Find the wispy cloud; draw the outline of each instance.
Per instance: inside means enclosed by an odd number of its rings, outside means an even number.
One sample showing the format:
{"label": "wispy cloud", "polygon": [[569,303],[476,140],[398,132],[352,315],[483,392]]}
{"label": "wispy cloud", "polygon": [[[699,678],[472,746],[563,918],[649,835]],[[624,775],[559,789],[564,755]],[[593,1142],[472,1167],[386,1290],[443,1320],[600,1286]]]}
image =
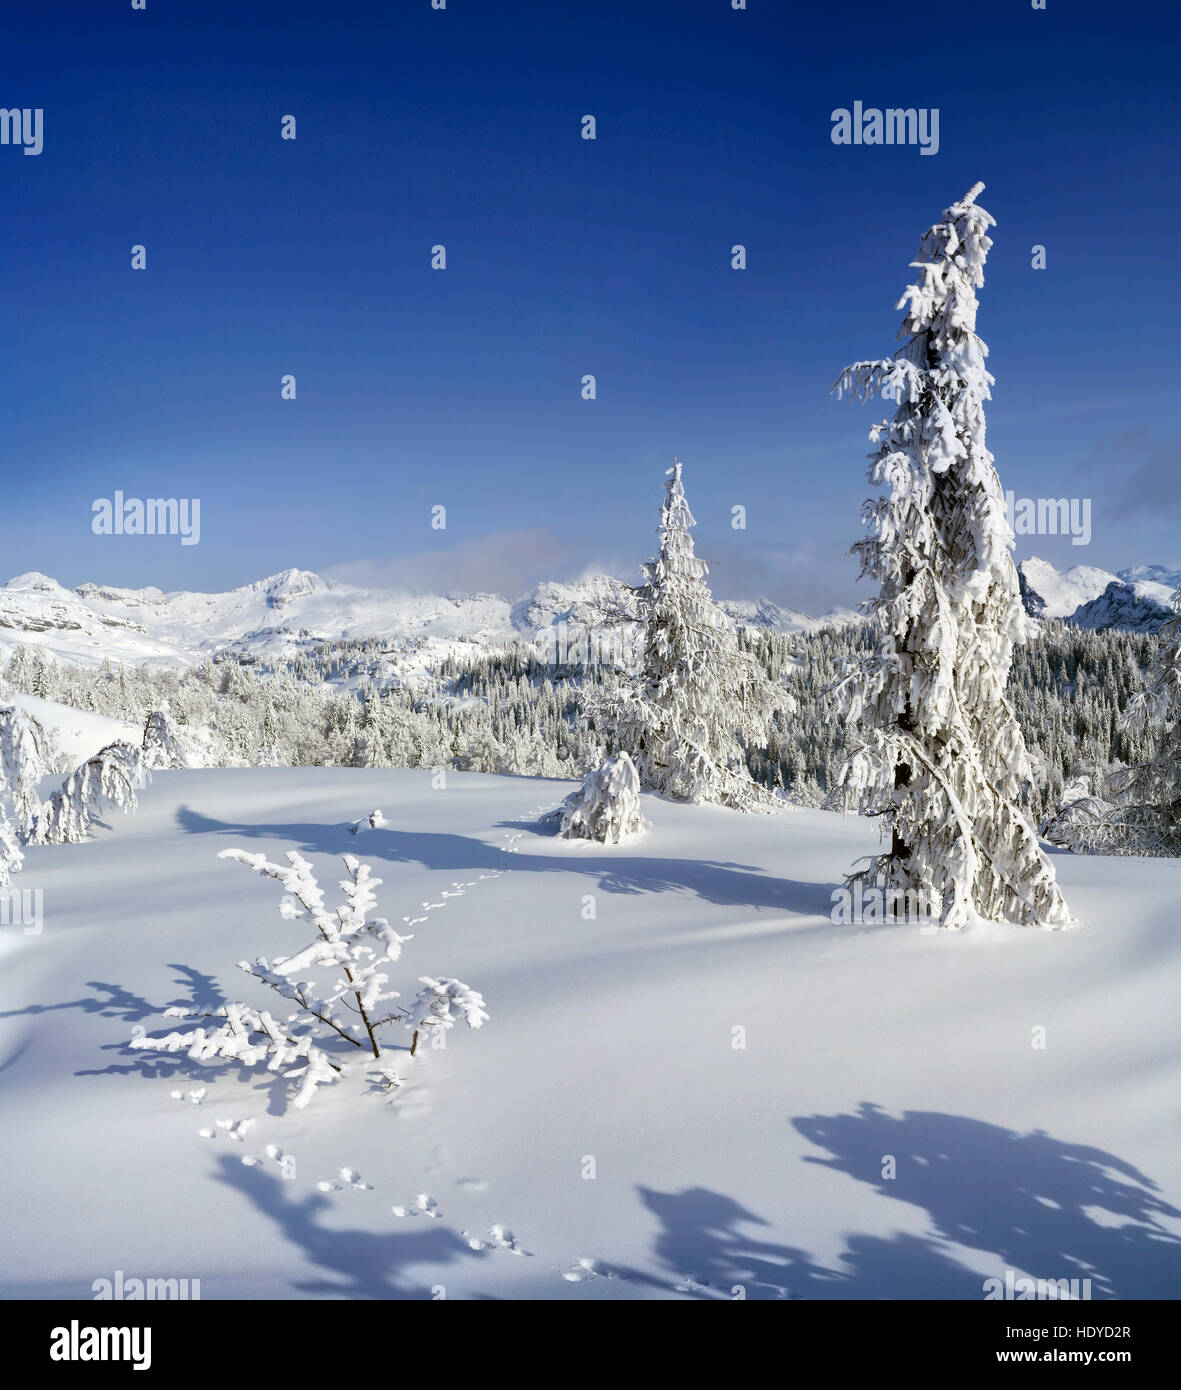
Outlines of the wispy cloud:
{"label": "wispy cloud", "polygon": [[573,554],[571,541],[548,527],[496,531],[480,537],[450,543],[441,532],[439,545],[408,554],[344,562],[324,570],[327,577],[355,585],[412,593],[460,593],[493,592],[515,599],[544,579],[572,578],[586,567],[585,552]]}

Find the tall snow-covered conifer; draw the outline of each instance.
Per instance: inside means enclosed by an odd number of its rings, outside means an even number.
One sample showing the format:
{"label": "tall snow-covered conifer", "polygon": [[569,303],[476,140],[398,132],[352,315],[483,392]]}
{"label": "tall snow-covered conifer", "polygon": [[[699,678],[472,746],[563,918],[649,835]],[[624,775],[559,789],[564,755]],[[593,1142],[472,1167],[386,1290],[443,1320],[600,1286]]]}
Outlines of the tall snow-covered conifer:
{"label": "tall snow-covered conifer", "polygon": [[834,389],[862,399],[882,395],[899,403],[895,416],[872,429],[869,479],[886,493],[864,504],[869,535],[855,546],[863,574],[880,582],[880,595],[866,606],[879,635],[876,653],[846,671],[833,689],[849,718],[863,718],[868,733],[843,770],[844,784],[861,797],[866,811],[884,817],[892,837],[889,849],[853,878],[880,889],[922,893],[944,927],[961,928],[974,917],[1048,927],[1068,925],[1071,915],[1018,797],[1031,772],[1023,737],[1005,692],[1014,643],[1028,635],[1003,494],[985,439],[984,403],[993,380],[985,365],[987,348],[975,331],[977,299],[994,219],[974,202],[984,185],[978,184],[922,237],[915,283],[908,286],[897,307],[909,306],[900,335],[908,340],[892,359],[860,362],[846,369]]}
{"label": "tall snow-covered conifer", "polygon": [[647,583],[640,591],[645,642],[642,668],[636,682],[593,704],[594,721],[607,731],[617,751],[628,752],[639,773],[642,786],[680,800],[719,803],[744,810],[770,806],[772,798],[752,780],[746,767],[743,740],[764,744],[772,711],[788,706],[788,696],[768,680],[754,657],[740,648],[734,624],[715,603],[706,582],[707,565],[696,556],[690,530],[695,523],[683,493],[681,462],[676,461],[668,476],[661,517],[659,556],[644,566]]}

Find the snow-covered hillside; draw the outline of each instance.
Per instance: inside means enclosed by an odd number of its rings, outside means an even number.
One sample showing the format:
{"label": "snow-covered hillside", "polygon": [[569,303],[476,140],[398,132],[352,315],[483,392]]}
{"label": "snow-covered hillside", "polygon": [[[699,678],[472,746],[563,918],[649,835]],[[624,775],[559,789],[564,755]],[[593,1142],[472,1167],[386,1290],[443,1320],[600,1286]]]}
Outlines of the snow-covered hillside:
{"label": "snow-covered hillside", "polygon": [[1102,630],[1115,627],[1136,631],[1157,631],[1172,614],[1171,600],[1176,586],[1151,580],[1125,581],[1116,579],[1099,596],[1077,609],[1071,619],[1078,627]]}
{"label": "snow-covered hillside", "polygon": [[[224,593],[164,592],[156,588],[126,589],[87,583],[72,591],[40,572],[20,575],[0,586],[0,661],[22,644],[42,649],[68,663],[96,665],[106,658],[117,663],[188,667],[221,650],[267,660],[291,655],[302,647],[330,640],[378,638],[387,643],[397,669],[408,676],[470,643],[491,647],[521,640],[536,640],[564,625],[562,640],[575,643],[578,631],[610,632],[636,615],[635,596],[630,586],[610,576],[593,576],[574,583],[544,582],[516,602],[492,593],[446,596],[410,594],[362,588],[294,569]],[[1115,574],[1082,564],[1061,572],[1034,556],[1019,565],[1027,607],[1043,616],[1070,618],[1083,626],[1154,627],[1166,616],[1168,597],[1181,575],[1158,566],[1140,566]],[[719,605],[737,624],[785,632],[810,631],[821,625],[858,620],[852,609],[837,609],[817,619],[761,597],[753,600],[721,600]]]}
{"label": "snow-covered hillside", "polygon": [[1096,567],[1079,564],[1060,572],[1048,562],[1032,556],[1018,565],[1024,602],[1028,611],[1038,617],[1067,619],[1079,627],[1094,629],[1118,628],[1141,631],[1154,631],[1169,617],[1171,595],[1181,584],[1181,573],[1158,565],[1134,566],[1114,574]]}
{"label": "snow-covered hillside", "polygon": [[93,755],[107,744],[123,740],[139,745],[143,737],[143,728],[115,718],[17,692],[0,698],[0,704],[13,706],[34,718],[50,737],[54,750],[63,756],[70,770]]}
{"label": "snow-covered hillside", "polygon": [[[650,834],[622,848],[559,840],[534,822],[571,784],[455,773],[437,790],[428,771],[258,769],[159,773],[137,812],[86,845],[28,849],[21,887],[44,890],[44,933],[4,927],[1,1041],[8,1206],[3,1293],[89,1299],[94,1280],[124,1275],[200,1278],[202,1298],[314,1297],[775,1298],[980,1298],[986,1277],[1091,1278],[1093,1298],[1181,1295],[1181,1156],[1163,1119],[1176,1106],[1180,861],[1054,856],[1059,879],[1083,927],[1063,933],[995,927],[925,936],[913,928],[833,925],[830,896],[855,858],[876,846],[871,824],[816,811],[757,817],[643,797]],[[133,1031],[165,1032],[164,1006],[275,1001],[233,963],[303,944],[279,915],[277,886],[215,856],[230,847],[309,855],[329,889],[348,850],[376,866],[381,910],[405,932],[403,990],[421,973],[455,974],[485,994],[491,1021],[414,1061],[396,1101],[341,1082],[293,1112],[281,1078],[127,1049]],[[388,824],[355,838],[344,825],[378,805]]]}
{"label": "snow-covered hillside", "polygon": [[[222,594],[115,588],[86,583],[73,591],[39,572],[21,575],[0,586],[0,660],[21,644],[42,648],[68,663],[98,664],[105,658],[126,664],[192,665],[222,649],[268,659],[290,654],[304,644],[344,638],[379,638],[405,653],[408,667],[424,646],[435,658],[463,642],[491,645],[535,637],[562,622],[574,628],[598,627],[635,615],[635,596],[627,584],[604,575],[569,584],[543,583],[516,604],[494,593],[455,596],[417,595],[359,588],[304,571],[290,570]],[[721,604],[738,623],[794,631],[814,626],[817,621],[763,599]]]}

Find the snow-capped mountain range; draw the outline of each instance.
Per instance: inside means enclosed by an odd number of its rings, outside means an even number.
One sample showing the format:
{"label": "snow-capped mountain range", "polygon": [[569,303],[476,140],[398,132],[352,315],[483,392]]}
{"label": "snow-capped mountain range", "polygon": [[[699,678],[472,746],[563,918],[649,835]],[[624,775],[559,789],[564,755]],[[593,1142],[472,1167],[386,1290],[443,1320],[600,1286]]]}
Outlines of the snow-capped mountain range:
{"label": "snow-capped mountain range", "polygon": [[[188,666],[228,649],[272,660],[318,642],[377,637],[408,656],[419,651],[425,665],[462,642],[491,646],[535,636],[563,622],[576,631],[635,615],[635,595],[625,583],[602,575],[567,584],[544,582],[516,603],[493,593],[449,596],[417,595],[362,588],[293,569],[231,591],[211,594],[182,591],[165,594],[157,588],[127,589],[86,583],[73,590],[38,572],[23,574],[0,586],[0,658],[7,657],[19,644],[38,647],[66,662],[93,666],[106,658],[119,663]],[[737,622],[790,632],[808,629],[817,621],[763,599],[722,604]]]}
{"label": "snow-capped mountain range", "polygon": [[1113,573],[1080,563],[1062,572],[1038,557],[1031,557],[1018,565],[1025,607],[1036,617],[1063,618],[1082,628],[1101,630],[1113,627],[1146,631],[1156,630],[1171,613],[1171,596],[1181,585],[1181,570],[1170,570],[1160,565],[1140,565]]}
{"label": "snow-capped mountain range", "polygon": [[[39,572],[23,574],[0,586],[0,659],[21,644],[42,648],[59,660],[88,666],[109,660],[186,667],[227,649],[271,660],[319,642],[376,637],[425,666],[459,644],[497,645],[536,635],[565,622],[571,630],[587,629],[635,616],[635,595],[628,585],[610,576],[595,576],[571,583],[543,582],[516,603],[492,593],[447,596],[406,594],[355,586],[293,569],[224,593],[164,592],[156,588],[126,589],[88,583],[71,590]],[[1181,571],[1143,565],[1114,574],[1082,564],[1061,572],[1035,557],[1019,565],[1026,608],[1039,616],[1068,618],[1083,627],[1155,629],[1169,612],[1170,593],[1181,584]],[[855,614],[841,609],[817,619],[762,598],[720,603],[737,623],[785,632],[806,631],[826,623],[851,621]]]}

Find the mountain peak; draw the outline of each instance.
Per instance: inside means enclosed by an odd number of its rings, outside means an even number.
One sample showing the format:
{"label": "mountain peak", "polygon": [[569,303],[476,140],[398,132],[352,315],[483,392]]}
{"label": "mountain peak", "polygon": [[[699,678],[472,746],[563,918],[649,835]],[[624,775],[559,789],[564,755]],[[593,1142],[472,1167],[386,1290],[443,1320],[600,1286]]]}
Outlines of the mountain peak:
{"label": "mountain peak", "polygon": [[1036,616],[1052,618],[1069,618],[1083,605],[1097,598],[1118,578],[1115,574],[1090,565],[1078,564],[1059,572],[1053,565],[1039,557],[1032,556],[1018,564],[1018,570],[1022,585],[1022,595],[1027,611]]}
{"label": "mountain peak", "polygon": [[13,577],[6,581],[3,588],[15,590],[43,592],[56,595],[63,595],[69,592],[54,579],[38,571],[29,571]]}
{"label": "mountain peak", "polygon": [[269,606],[280,609],[293,601],[329,590],[330,586],[322,577],[313,572],[290,568],[260,581],[250,587],[265,594]]}

